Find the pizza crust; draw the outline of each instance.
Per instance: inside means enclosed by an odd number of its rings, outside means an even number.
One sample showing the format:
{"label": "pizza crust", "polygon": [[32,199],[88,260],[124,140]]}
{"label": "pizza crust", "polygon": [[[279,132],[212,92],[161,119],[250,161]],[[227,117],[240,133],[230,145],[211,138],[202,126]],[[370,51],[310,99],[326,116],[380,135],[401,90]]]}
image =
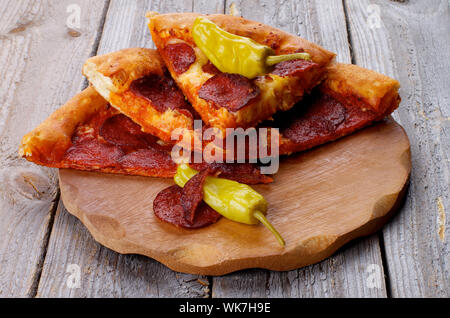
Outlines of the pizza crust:
{"label": "pizza crust", "polygon": [[151,49],[139,48],[132,48],[90,58],[86,62],[83,67],[83,73],[99,93],[114,107],[140,125],[143,131],[154,135],[166,142],[171,142],[172,132],[177,129],[187,130],[191,130],[193,126],[193,118],[184,114],[176,109],[168,109],[163,112],[157,110],[151,101],[147,99],[136,95],[130,91],[130,85],[135,81],[150,75],[166,76],[164,71],[165,67],[163,62],[157,51]]}
{"label": "pizza crust", "polygon": [[[327,79],[315,89],[315,93],[329,95],[344,105],[350,108],[358,108],[364,112],[371,112],[371,120],[367,121],[356,122],[354,126],[344,129],[338,134],[327,138],[324,142],[331,142],[337,139],[350,134],[390,115],[394,110],[398,108],[401,99],[398,92],[400,85],[396,80],[377,72],[354,65],[346,64],[335,64],[327,68]],[[278,142],[280,155],[289,155],[297,152],[304,151],[324,143],[317,141],[311,144],[296,143],[280,133]],[[303,112],[297,112],[297,108],[307,108],[311,106],[308,99],[299,103],[288,113],[278,115],[290,117],[291,121],[301,117]],[[267,145],[271,145],[270,134],[271,128],[277,128],[281,130],[286,127],[280,125],[275,121],[273,124],[269,122],[265,122],[262,127],[269,129],[268,136]],[[217,153],[225,157],[226,155],[226,150],[215,147]]]}
{"label": "pizza crust", "polygon": [[[328,140],[325,142],[331,142],[337,139],[350,134],[371,124],[374,122],[383,120],[399,107],[401,100],[398,91],[400,87],[399,82],[387,76],[372,70],[369,70],[353,64],[334,63],[327,68],[327,78],[317,89],[324,94],[328,94],[344,105],[352,107],[359,108],[365,112],[369,111],[374,114],[371,120],[362,124],[357,125],[350,129],[346,129],[343,133]],[[296,143],[280,134],[280,155],[289,155],[293,153],[310,149],[312,146],[306,147]],[[301,103],[295,107],[307,107],[307,105]],[[318,146],[318,143],[313,146]]]}
{"label": "pizza crust", "polygon": [[190,31],[195,20],[199,16],[204,16],[228,32],[241,36],[248,37],[261,44],[274,48],[277,55],[292,53],[301,48],[302,48],[311,55],[313,61],[322,67],[328,65],[335,56],[335,54],[307,40],[262,23],[235,16],[220,14],[215,14],[207,15],[195,13],[179,13],[159,14],[155,12],[150,12],[145,15],[150,21],[150,28],[154,30],[152,34],[157,34],[158,38],[152,38],[158,48],[158,40],[167,37],[174,37],[182,39],[189,43],[194,45]]}
{"label": "pizza crust", "polygon": [[66,150],[72,146],[71,139],[78,125],[85,122],[95,114],[101,110],[107,107],[108,103],[94,88],[90,86],[75,96],[55,112],[35,129],[23,137],[19,150],[19,155],[35,163],[49,166],[61,160]]}
{"label": "pizza crust", "polygon": [[[269,118],[278,111],[285,111],[291,108],[306,94],[322,81],[325,75],[326,67],[333,59],[335,54],[326,50],[315,44],[301,38],[263,24],[238,17],[220,14],[204,15],[194,13],[166,14],[148,13],[150,31],[154,42],[173,77],[177,81],[178,85],[196,110],[207,124],[221,129],[241,127],[245,128],[252,127]],[[261,92],[257,100],[236,111],[231,111],[199,97],[198,91],[211,75],[205,73],[202,68],[208,61],[205,55],[194,44],[191,32],[195,19],[199,16],[205,16],[228,32],[250,38],[261,44],[272,47],[277,55],[297,52],[303,50],[311,55],[314,66],[305,70],[300,76],[289,76],[281,77],[271,73],[257,78],[254,82]],[[171,64],[171,59],[164,53],[166,45],[183,42],[193,47],[197,59],[184,74],[177,74]]]}
{"label": "pizza crust", "polygon": [[384,113],[396,99],[400,86],[399,82],[387,76],[374,71],[363,68],[356,65],[336,63],[329,66],[327,70],[327,80],[321,86],[322,90],[331,94],[335,97],[341,100],[344,98],[351,98],[355,103],[359,102],[362,108],[370,109],[379,113]]}
{"label": "pizza crust", "polygon": [[160,56],[155,50],[143,48],[130,48],[107,54],[93,57],[87,60],[83,68],[83,73],[98,91],[106,91],[118,93],[128,90],[132,82],[149,74],[154,74],[163,75],[164,64]]}

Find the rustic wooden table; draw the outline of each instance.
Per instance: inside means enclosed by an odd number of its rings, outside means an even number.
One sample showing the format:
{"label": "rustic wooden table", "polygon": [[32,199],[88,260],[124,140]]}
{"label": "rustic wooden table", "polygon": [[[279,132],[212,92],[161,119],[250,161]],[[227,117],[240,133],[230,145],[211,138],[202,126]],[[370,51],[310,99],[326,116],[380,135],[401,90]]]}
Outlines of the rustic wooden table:
{"label": "rustic wooden table", "polygon": [[[445,232],[449,221],[445,212],[449,210],[450,46],[449,1],[330,0],[279,1],[261,0],[237,1],[216,0],[153,1],[139,0],[0,0],[0,158],[0,297],[449,297],[449,258]],[[318,264],[289,272],[272,272],[258,269],[242,271],[222,277],[208,277],[176,273],[155,261],[141,256],[118,254],[99,245],[76,218],[68,214],[60,200],[56,171],[31,164],[17,157],[17,150],[21,137],[87,84],[80,72],[83,62],[90,56],[130,47],[152,47],[144,15],[149,10],[163,12],[239,13],[245,17],[263,22],[307,38],[338,54],[337,61],[357,64],[389,75],[401,81],[402,104],[393,116],[406,129],[411,141],[413,168],[410,186],[405,206],[379,233],[350,244],[328,259]]]}

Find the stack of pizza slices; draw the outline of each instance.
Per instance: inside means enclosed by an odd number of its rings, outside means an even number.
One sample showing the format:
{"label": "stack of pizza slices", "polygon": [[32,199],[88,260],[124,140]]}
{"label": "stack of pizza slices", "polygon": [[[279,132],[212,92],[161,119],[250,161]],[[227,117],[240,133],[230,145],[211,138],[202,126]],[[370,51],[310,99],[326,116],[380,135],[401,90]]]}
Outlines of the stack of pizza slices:
{"label": "stack of pizza slices", "polygon": [[[311,42],[266,25],[230,15],[207,15],[208,19],[230,33],[247,37],[274,50],[277,55],[308,51],[312,60],[292,60],[276,64],[270,73],[250,79],[237,74],[230,74],[219,71],[196,45],[192,37],[192,28],[198,13],[162,14],[148,13],[150,31],[157,49],[133,48],[90,58],[82,68],[91,85],[63,105],[38,127],[23,138],[19,154],[30,161],[45,166],[130,175],[171,178],[176,172],[177,164],[173,159],[174,144],[187,153],[199,152],[205,157],[224,158],[227,154],[227,149],[217,136],[227,137],[227,129],[265,128],[269,133],[258,138],[276,138],[279,155],[288,155],[332,141],[381,120],[393,112],[399,106],[398,82],[384,75],[353,65],[334,63],[334,54]],[[272,178],[261,173],[258,163],[226,163],[204,159],[190,164],[199,171],[213,165],[217,175],[247,184],[272,183]],[[203,138],[203,133],[208,127],[219,133],[214,138]],[[246,159],[261,159],[261,151],[251,152],[256,158],[250,158],[250,151],[246,153]],[[199,130],[196,123],[201,122]]]}

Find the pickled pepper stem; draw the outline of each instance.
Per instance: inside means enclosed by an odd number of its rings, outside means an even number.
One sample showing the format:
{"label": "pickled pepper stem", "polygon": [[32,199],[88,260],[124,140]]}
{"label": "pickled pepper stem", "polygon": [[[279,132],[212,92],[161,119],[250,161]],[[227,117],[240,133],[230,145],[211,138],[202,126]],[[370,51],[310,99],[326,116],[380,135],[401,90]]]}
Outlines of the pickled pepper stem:
{"label": "pickled pepper stem", "polygon": [[261,211],[257,211],[253,213],[253,216],[257,219],[266,227],[272,232],[277,239],[281,246],[285,246],[285,242],[284,240],[279,233],[273,226],[266,218],[263,213],[259,212]]}
{"label": "pickled pepper stem", "polygon": [[266,60],[266,64],[269,66],[272,66],[281,62],[286,61],[297,59],[310,60],[311,60],[311,58],[310,54],[306,53],[296,53],[292,54],[274,56],[268,56]]}

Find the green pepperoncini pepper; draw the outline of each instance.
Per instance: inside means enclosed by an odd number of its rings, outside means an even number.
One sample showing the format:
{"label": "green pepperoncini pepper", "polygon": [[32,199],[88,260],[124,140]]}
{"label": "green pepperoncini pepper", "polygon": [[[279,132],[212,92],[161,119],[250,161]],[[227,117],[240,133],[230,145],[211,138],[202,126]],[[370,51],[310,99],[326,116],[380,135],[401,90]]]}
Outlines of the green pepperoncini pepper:
{"label": "green pepperoncini pepper", "polygon": [[[241,223],[253,225],[263,223],[275,236],[283,247],[285,243],[281,236],[265,217],[267,210],[267,202],[262,195],[255,191],[250,186],[226,179],[214,177],[207,177],[203,187],[203,200],[212,208],[220,214],[229,219]],[[174,178],[175,182],[178,186],[182,187],[194,176],[199,172],[191,168],[186,163],[178,166],[176,174]]]}
{"label": "green pepperoncini pepper", "polygon": [[275,52],[272,48],[260,44],[249,38],[232,34],[222,29],[205,17],[196,17],[192,31],[194,42],[213,64],[222,72],[242,75],[250,79],[269,73],[272,66],[280,62],[297,59],[311,60],[311,56],[307,53],[298,53],[276,56]]}

